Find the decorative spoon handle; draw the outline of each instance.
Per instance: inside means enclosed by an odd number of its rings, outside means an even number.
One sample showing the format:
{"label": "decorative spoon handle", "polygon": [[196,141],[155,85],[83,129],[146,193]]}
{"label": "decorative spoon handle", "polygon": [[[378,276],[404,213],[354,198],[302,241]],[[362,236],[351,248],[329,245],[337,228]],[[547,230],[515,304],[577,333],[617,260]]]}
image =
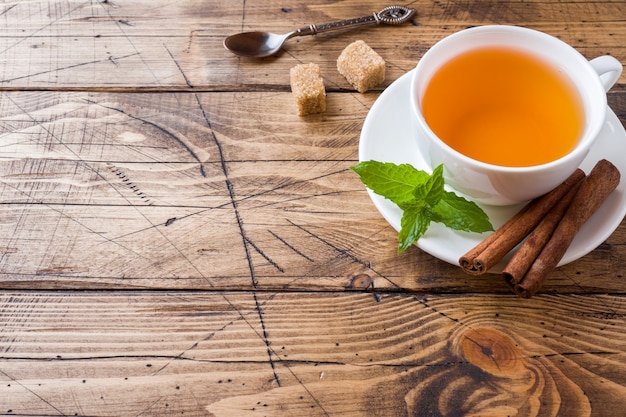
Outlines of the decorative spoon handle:
{"label": "decorative spoon handle", "polygon": [[416,10],[402,6],[389,6],[372,15],[317,25],[313,24],[296,30],[291,33],[291,36],[298,36],[313,35],[317,33],[347,28],[375,23],[380,24],[399,25],[408,21],[415,15]]}

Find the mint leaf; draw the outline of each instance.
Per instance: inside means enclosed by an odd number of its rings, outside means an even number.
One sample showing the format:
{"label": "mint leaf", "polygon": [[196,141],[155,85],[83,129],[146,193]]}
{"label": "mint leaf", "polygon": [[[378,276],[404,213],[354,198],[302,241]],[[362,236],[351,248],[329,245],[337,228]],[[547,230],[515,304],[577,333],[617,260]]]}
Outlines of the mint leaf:
{"label": "mint leaf", "polygon": [[418,184],[415,188],[413,194],[416,200],[424,200],[426,204],[432,207],[436,206],[441,199],[444,192],[443,165],[440,164],[426,180],[424,184]]}
{"label": "mint leaf", "polygon": [[442,197],[438,204],[433,209],[433,221],[442,223],[447,227],[456,230],[468,231],[481,233],[494,230],[494,229],[484,211],[475,203],[467,200],[451,192],[444,192]]}
{"label": "mint leaf", "polygon": [[431,208],[423,202],[415,200],[412,204],[405,206],[401,220],[401,228],[398,237],[398,253],[402,253],[417,241],[427,230],[431,222]]}
{"label": "mint leaf", "polygon": [[493,229],[488,217],[478,205],[444,189],[443,165],[437,166],[430,175],[424,171],[418,170],[408,164],[399,165],[374,161],[365,161],[351,167],[360,177],[362,182],[374,192],[392,201],[402,209],[401,228],[398,235],[398,252],[402,253],[424,235],[432,221],[439,222],[451,229],[482,233]]}
{"label": "mint leaf", "polygon": [[375,193],[380,195],[390,200],[398,205],[405,201],[410,201],[414,199],[413,194],[416,185],[424,183],[430,175],[424,171],[420,171],[408,164],[397,165],[392,163],[384,163],[376,161],[365,161],[351,167],[360,177],[362,182]]}

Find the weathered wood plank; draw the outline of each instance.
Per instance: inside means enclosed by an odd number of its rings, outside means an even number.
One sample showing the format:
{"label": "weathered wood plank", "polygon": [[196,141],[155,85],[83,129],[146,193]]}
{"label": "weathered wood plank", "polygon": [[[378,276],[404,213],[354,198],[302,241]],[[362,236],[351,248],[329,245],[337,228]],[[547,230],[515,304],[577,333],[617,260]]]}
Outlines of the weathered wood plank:
{"label": "weathered wood plank", "polygon": [[244,30],[271,30],[281,34],[312,23],[321,23],[365,15],[382,8],[376,1],[308,2],[293,2],[287,7],[280,3],[263,1],[229,2],[187,0],[160,4],[153,1],[108,1],[90,2],[72,0],[64,2],[37,1],[6,3],[1,15],[4,35],[0,39],[0,89],[159,90],[195,89],[200,90],[288,90],[289,68],[301,62],[319,63],[330,91],[352,89],[336,70],[336,60],[343,47],[357,39],[364,39],[387,60],[387,85],[412,68],[427,49],[441,38],[469,26],[489,24],[510,24],[532,27],[559,37],[573,45],[589,58],[609,53],[626,63],[626,12],[621,1],[591,3],[585,2],[433,2],[422,0],[410,4],[419,11],[413,23],[397,27],[379,27],[291,40],[280,57],[257,60],[237,58],[222,47],[225,36]]}
{"label": "weathered wood plank", "polygon": [[595,295],[575,296],[540,296],[524,301],[511,296],[387,295],[378,300],[368,294],[260,293],[241,292],[205,293],[138,293],[6,292],[0,295],[0,411],[7,414],[68,415],[140,415],[182,414],[196,416],[307,415],[388,416],[411,415],[475,415],[602,416],[619,414],[626,400],[624,329],[622,325],[626,311],[623,297]]}
{"label": "weathered wood plank", "polygon": [[[281,56],[261,60],[239,59],[221,47],[226,34],[262,28],[282,33],[297,27],[369,14],[382,6],[378,2],[357,0],[278,3],[273,1],[36,0],[0,3],[0,365],[0,415],[32,415],[345,416],[459,415],[592,416],[620,415],[626,404],[625,303],[626,229],[623,223],[603,245],[582,259],[554,272],[540,294],[529,301],[513,297],[498,276],[471,277],[413,247],[401,256],[396,253],[396,232],[380,217],[350,166],[356,162],[361,125],[379,92],[413,67],[432,44],[459,29],[482,24],[515,24],[539,29],[564,39],[589,58],[609,53],[626,63],[626,12],[621,1],[412,2],[419,12],[412,24],[290,40]],[[336,57],[350,41],[365,38],[387,61],[387,80],[370,94],[355,94],[335,69]],[[289,89],[289,68],[300,62],[320,63],[328,92],[328,112],[307,118],[298,118]],[[626,122],[626,74],[608,96],[610,107]]]}
{"label": "weathered wood plank", "polygon": [[[402,255],[396,253],[396,232],[380,217],[350,166],[356,162],[361,124],[381,90],[412,68],[433,43],[459,29],[482,24],[513,24],[537,28],[567,41],[589,58],[609,53],[626,63],[626,12],[622,0],[550,2],[542,0],[520,1],[411,2],[419,14],[411,24],[290,40],[281,56],[260,60],[241,59],[222,47],[224,36],[244,30],[269,29],[281,33],[297,27],[369,14],[382,6],[373,0],[276,1],[36,0],[0,2],[0,335],[0,415],[40,415],[335,416],[483,415],[566,416],[620,416],[626,404],[625,304],[626,230],[624,223],[598,250],[553,273],[539,295],[528,301],[513,297],[498,276],[471,277],[414,247]],[[369,94],[355,94],[336,70],[336,57],[349,42],[363,38],[387,60],[387,80]],[[300,62],[320,63],[328,92],[328,112],[300,119],[289,91],[289,68]],[[609,105],[626,123],[626,74],[609,94]]]}
{"label": "weathered wood plank", "polygon": [[[298,117],[290,93],[120,94],[88,93],[6,92],[0,108],[3,147],[0,156],[0,246],[3,250],[0,266],[0,286],[4,288],[27,288],[34,283],[40,288],[162,288],[245,289],[338,290],[348,288],[354,275],[369,274],[377,290],[508,292],[497,278],[472,278],[416,249],[401,256],[396,255],[396,234],[374,208],[357,176],[348,168],[357,161],[358,140],[363,119],[376,96],[330,93],[328,113],[305,119]],[[624,227],[620,227],[604,246],[578,262],[556,272],[544,290],[563,292],[622,292],[626,289],[619,278],[625,266]],[[620,106],[623,94],[614,93],[612,102]]]}

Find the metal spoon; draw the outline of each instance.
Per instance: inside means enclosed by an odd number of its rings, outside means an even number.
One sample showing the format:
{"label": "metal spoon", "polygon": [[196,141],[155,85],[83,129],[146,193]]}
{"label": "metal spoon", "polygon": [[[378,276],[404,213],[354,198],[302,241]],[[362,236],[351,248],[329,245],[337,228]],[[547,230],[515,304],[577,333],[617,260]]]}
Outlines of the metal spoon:
{"label": "metal spoon", "polygon": [[416,12],[415,9],[399,6],[388,6],[378,12],[368,16],[329,23],[317,25],[312,24],[306,27],[301,28],[282,35],[266,32],[258,31],[241,33],[229,36],[224,41],[224,47],[234,53],[241,56],[258,58],[270,56],[278,52],[281,48],[286,40],[292,37],[297,36],[313,35],[322,32],[376,23],[378,24],[382,23],[392,25],[398,25],[406,22],[412,18]]}

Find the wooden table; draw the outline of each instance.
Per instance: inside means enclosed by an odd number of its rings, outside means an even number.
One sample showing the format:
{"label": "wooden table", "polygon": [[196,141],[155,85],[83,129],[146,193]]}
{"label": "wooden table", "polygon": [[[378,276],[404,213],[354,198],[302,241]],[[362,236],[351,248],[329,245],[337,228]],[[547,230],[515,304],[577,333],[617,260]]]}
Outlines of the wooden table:
{"label": "wooden table", "polygon": [[[592,253],[553,272],[539,295],[525,301],[512,294],[498,275],[473,277],[415,247],[398,256],[396,231],[380,216],[351,166],[357,162],[361,126],[380,93],[413,68],[428,48],[445,36],[475,24],[513,24],[543,30],[571,44],[589,59],[607,53],[626,63],[626,7],[623,1],[523,2],[413,1],[418,14],[410,24],[291,39],[280,56],[259,60],[237,58],[222,47],[224,36],[244,30],[271,29],[279,33],[307,25],[366,15],[388,4],[368,0],[348,1],[38,0],[1,3],[0,51],[0,415],[57,416],[458,416],[462,415],[577,416],[621,416],[626,405],[626,225],[622,225]],[[346,44],[362,38],[387,61],[386,83],[365,94],[356,93],[336,69],[336,59]],[[323,115],[299,117],[289,84],[289,68],[307,62],[319,63],[326,84],[328,109]],[[608,94],[609,104],[622,123],[626,122],[626,76]]]}

